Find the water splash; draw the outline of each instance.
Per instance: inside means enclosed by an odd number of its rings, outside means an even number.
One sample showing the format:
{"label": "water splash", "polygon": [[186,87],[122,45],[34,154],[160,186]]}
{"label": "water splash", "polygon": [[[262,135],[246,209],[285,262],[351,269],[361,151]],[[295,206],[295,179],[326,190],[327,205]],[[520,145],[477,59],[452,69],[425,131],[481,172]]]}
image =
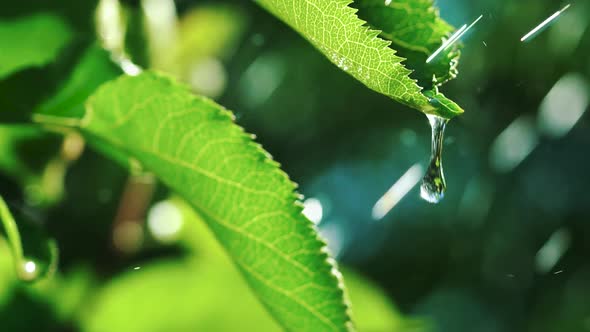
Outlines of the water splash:
{"label": "water splash", "polygon": [[420,196],[425,200],[431,203],[435,204],[439,202],[443,199],[446,188],[446,184],[443,171],[442,162],[442,152],[444,136],[444,132],[449,119],[447,119],[434,115],[427,115],[432,131],[431,156],[428,168],[422,180]]}

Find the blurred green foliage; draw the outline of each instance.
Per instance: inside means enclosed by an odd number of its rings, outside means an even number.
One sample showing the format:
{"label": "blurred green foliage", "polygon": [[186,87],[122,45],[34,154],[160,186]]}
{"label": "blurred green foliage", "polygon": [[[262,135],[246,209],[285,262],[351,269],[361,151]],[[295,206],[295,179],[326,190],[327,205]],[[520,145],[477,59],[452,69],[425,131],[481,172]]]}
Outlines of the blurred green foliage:
{"label": "blurred green foliage", "polygon": [[[0,58],[0,78],[3,78],[24,68],[31,67],[40,67],[45,65],[52,61],[63,47],[69,42],[72,37],[72,33],[67,25],[57,17],[50,15],[42,14],[12,21],[4,21],[0,26],[0,43],[3,45],[13,45],[18,43],[20,47],[5,47]],[[38,51],[43,49],[43,53]]]}

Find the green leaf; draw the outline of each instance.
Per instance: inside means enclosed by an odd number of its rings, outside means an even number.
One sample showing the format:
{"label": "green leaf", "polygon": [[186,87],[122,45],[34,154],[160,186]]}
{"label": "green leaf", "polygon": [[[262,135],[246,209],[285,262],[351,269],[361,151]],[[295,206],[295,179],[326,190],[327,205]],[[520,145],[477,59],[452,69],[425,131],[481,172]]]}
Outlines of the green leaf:
{"label": "green leaf", "polygon": [[[69,117],[82,117],[85,112],[84,104],[88,98],[100,85],[121,75],[122,71],[112,60],[110,53],[96,44],[89,47],[82,55],[75,66],[72,72],[61,86],[57,93],[40,104],[35,110],[34,117],[41,118],[46,115],[52,117],[58,116]],[[129,166],[129,158],[120,152],[98,140],[88,139],[88,142],[96,149],[109,155],[117,161],[120,165]]]}
{"label": "green leaf", "polygon": [[432,105],[429,99],[421,93],[422,89],[410,75],[412,71],[404,66],[402,57],[398,56],[394,50],[388,47],[391,42],[378,37],[379,31],[370,29],[356,14],[356,9],[349,6],[351,0],[255,0],[261,5],[290,26],[308,40],[336,65],[370,88],[408,106],[426,113],[434,114],[448,118],[458,115],[457,109],[448,109],[441,105]]}
{"label": "green leaf", "polygon": [[20,70],[31,67],[41,67],[53,61],[58,55],[61,49],[68,44],[72,37],[72,32],[67,24],[58,17],[50,14],[38,14],[30,16],[24,17],[14,20],[8,20],[0,21],[0,70],[0,79],[10,75]]}
{"label": "green leaf", "polygon": [[343,270],[347,288],[349,292],[352,305],[352,311],[354,319],[359,331],[383,331],[416,332],[427,332],[432,330],[429,322],[425,319],[407,318],[400,314],[381,289],[359,275],[350,270]]}
{"label": "green leaf", "polygon": [[424,91],[424,95],[428,97],[433,105],[440,107],[442,109],[446,109],[452,112],[457,113],[463,113],[462,109],[458,105],[438,91],[438,88],[435,86],[433,90]]}
{"label": "green leaf", "polygon": [[10,125],[0,124],[0,173],[10,177],[20,184],[25,189],[32,187],[40,187],[43,182],[43,174],[46,169],[47,164],[58,154],[61,146],[61,139],[58,135],[51,134],[34,125]]}
{"label": "green leaf", "polygon": [[[126,152],[189,202],[202,216],[239,268],[254,291],[267,308],[287,330],[342,331],[349,329],[350,323],[337,272],[310,222],[301,214],[302,208],[294,191],[295,186],[261,147],[253,142],[252,137],[232,122],[232,114],[208,99],[196,97],[184,87],[163,76],[148,72],[135,77],[123,77],[102,86],[88,101],[86,114],[79,124],[82,131]],[[74,123],[70,120],[60,121],[65,124]]]}
{"label": "green leaf", "polygon": [[141,332],[174,331],[178,332],[205,331],[255,331],[259,332],[274,331],[282,331],[260,304],[231,265],[203,257],[203,259],[172,259],[156,261],[141,265],[139,270],[128,269],[129,271],[115,277],[103,287],[97,291],[91,309],[86,311],[81,318],[83,330],[89,332],[112,331]]}
{"label": "green leaf", "polygon": [[457,66],[460,56],[459,43],[455,43],[447,50],[442,52],[434,59],[430,63],[426,63],[427,58],[436,51],[442,44],[443,40],[449,37],[453,31],[453,27],[440,18],[438,11],[434,6],[433,0],[413,0],[393,1],[387,6],[383,0],[356,0],[355,5],[359,10],[358,14],[360,18],[367,21],[370,26],[381,31],[381,36],[393,42],[393,47],[398,51],[398,55],[406,58],[405,65],[415,71],[411,76],[416,78],[423,87],[432,88],[433,83],[440,85],[456,77],[458,73]]}
{"label": "green leaf", "polygon": [[40,114],[56,115],[65,114],[69,116],[75,115],[80,118],[84,113],[84,104],[87,98],[102,84],[120,75],[121,71],[112,61],[108,52],[97,45],[93,45],[86,50],[65,83],[61,87],[56,95],[47,100],[38,107],[35,113]]}

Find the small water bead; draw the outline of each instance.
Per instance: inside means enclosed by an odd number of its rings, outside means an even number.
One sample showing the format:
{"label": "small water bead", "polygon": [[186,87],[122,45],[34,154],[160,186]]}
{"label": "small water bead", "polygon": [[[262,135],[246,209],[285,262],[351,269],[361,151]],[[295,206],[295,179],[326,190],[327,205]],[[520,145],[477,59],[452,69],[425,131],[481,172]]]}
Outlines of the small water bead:
{"label": "small water bead", "polygon": [[38,264],[32,260],[26,259],[18,263],[17,270],[17,275],[20,280],[28,282],[32,282],[36,280],[40,277],[40,270]]}
{"label": "small water bead", "polygon": [[429,166],[422,180],[420,195],[425,200],[431,203],[435,204],[439,202],[443,199],[446,187],[442,163],[442,152],[444,136],[444,133],[448,119],[433,115],[428,114],[427,116],[432,130],[431,154]]}
{"label": "small water bead", "polygon": [[44,239],[43,252],[38,254],[33,258],[26,256],[19,259],[16,257],[15,267],[17,276],[21,281],[28,282],[35,282],[43,279],[52,277],[56,272],[59,261],[59,256],[57,244],[54,239]]}

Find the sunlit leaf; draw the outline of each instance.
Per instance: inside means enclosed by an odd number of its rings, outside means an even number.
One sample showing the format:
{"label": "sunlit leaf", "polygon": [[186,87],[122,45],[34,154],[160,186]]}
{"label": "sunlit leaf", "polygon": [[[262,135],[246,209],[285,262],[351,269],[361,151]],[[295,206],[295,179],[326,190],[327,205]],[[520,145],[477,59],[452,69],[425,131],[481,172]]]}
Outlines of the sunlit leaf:
{"label": "sunlit leaf", "polygon": [[61,49],[66,46],[72,37],[72,32],[68,26],[58,17],[48,14],[38,14],[13,20],[6,20],[0,21],[0,79],[20,70],[30,67],[37,67],[45,65],[54,60],[58,55]]}
{"label": "sunlit leaf", "polygon": [[[260,299],[280,323],[288,330],[341,331],[348,330],[350,323],[336,271],[310,222],[301,213],[302,208],[294,191],[295,186],[261,147],[253,142],[251,137],[233,123],[231,113],[209,100],[192,95],[186,88],[162,76],[148,72],[135,77],[123,77],[100,88],[87,104],[87,113],[79,124],[82,131],[126,152],[188,201],[204,218],[216,236],[226,249]],[[61,122],[65,124],[73,123],[72,119]]]}
{"label": "sunlit leaf", "polygon": [[[265,8],[290,26],[308,40],[323,53],[337,66],[351,75],[370,88],[408,106],[426,113],[436,114],[448,118],[458,115],[462,111],[458,106],[450,109],[440,104],[432,105],[427,97],[422,94],[422,89],[415,80],[410,77],[411,71],[402,63],[403,58],[397,55],[395,51],[387,46],[392,42],[379,38],[379,31],[368,28],[365,24],[356,14],[356,9],[349,6],[352,1],[346,0],[325,1],[321,0],[256,0]],[[415,21],[416,26],[420,26],[421,22]],[[419,37],[414,40],[419,42]]]}

